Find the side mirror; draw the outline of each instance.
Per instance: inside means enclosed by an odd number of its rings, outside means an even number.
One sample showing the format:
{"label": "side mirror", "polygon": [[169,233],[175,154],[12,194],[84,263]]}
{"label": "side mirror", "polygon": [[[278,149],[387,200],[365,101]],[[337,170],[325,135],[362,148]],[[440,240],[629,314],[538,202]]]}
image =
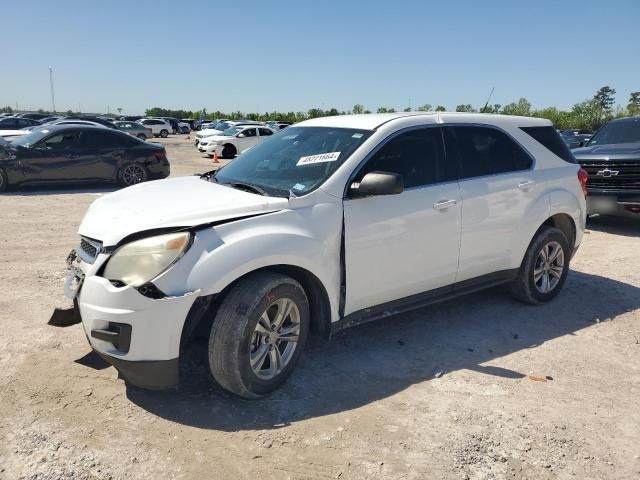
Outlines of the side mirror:
{"label": "side mirror", "polygon": [[404,189],[404,182],[401,174],[386,172],[370,172],[364,176],[361,182],[355,182],[350,186],[349,191],[352,196],[358,197],[384,195],[393,195],[402,193]]}
{"label": "side mirror", "polygon": [[237,136],[237,138],[244,138],[247,136],[243,133],[239,133]]}

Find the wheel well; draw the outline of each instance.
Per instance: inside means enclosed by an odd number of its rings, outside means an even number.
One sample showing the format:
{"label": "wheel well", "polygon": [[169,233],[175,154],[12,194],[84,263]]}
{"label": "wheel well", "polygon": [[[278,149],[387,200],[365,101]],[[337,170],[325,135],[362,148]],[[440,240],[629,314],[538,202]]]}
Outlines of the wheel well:
{"label": "wheel well", "polygon": [[237,153],[237,149],[236,146],[231,143],[228,143],[223,145],[223,148],[229,147],[233,148]]}
{"label": "wheel well", "polygon": [[235,286],[243,278],[258,271],[270,271],[289,276],[299,282],[303,288],[309,301],[311,321],[311,332],[320,336],[328,338],[330,334],[331,315],[329,297],[322,283],[314,274],[303,268],[285,264],[266,267],[249,272],[237,279],[226,287],[218,294],[198,298],[187,316],[181,338],[181,351],[193,336],[207,336],[210,329],[218,308],[226,296]]}
{"label": "wheel well", "polygon": [[569,243],[570,248],[573,249],[575,245],[576,229],[575,223],[572,217],[566,214],[556,214],[546,220],[543,224],[543,226],[549,226],[557,228],[562,231],[565,235]]}

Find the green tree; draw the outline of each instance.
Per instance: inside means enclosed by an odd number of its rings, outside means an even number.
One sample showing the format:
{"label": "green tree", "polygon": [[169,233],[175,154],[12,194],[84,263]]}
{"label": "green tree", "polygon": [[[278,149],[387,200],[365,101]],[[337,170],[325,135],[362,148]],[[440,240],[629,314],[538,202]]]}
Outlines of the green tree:
{"label": "green tree", "polygon": [[446,108],[444,106],[440,105],[438,105],[435,109],[436,112],[442,112],[446,111]]}
{"label": "green tree", "polygon": [[604,123],[600,104],[594,97],[593,99],[587,100],[574,105],[571,111],[570,128],[580,128],[597,129]]}
{"label": "green tree", "polygon": [[412,111],[411,107],[407,107],[402,111],[406,112],[410,112]]}
{"label": "green tree", "polygon": [[526,98],[522,97],[517,102],[513,102],[503,107],[502,113],[507,115],[530,116],[531,114],[531,109],[532,105]]}
{"label": "green tree", "polygon": [[600,109],[603,114],[610,113],[612,110],[615,102],[615,98],[616,90],[611,88],[608,86],[602,86],[596,93],[593,98],[597,103]]}
{"label": "green tree", "polygon": [[471,104],[461,104],[456,107],[456,112],[475,112],[475,111]]}
{"label": "green tree", "polygon": [[362,114],[364,111],[364,106],[361,104],[355,104],[352,109],[353,114]]}
{"label": "green tree", "polygon": [[370,114],[373,112],[370,110],[364,110],[364,112],[362,113],[366,114]]}
{"label": "green tree", "polygon": [[8,106],[6,106],[1,108],[0,109],[0,113],[13,113],[13,111],[12,107]]}
{"label": "green tree", "polygon": [[630,93],[630,97],[628,102],[627,109],[630,115],[636,115],[640,114],[640,91]]}
{"label": "green tree", "polygon": [[380,107],[377,109],[377,113],[388,113],[389,111],[389,109],[385,107]]}
{"label": "green tree", "polygon": [[416,108],[417,111],[424,111],[429,112],[427,111],[432,111],[432,105],[428,104],[425,104]]}

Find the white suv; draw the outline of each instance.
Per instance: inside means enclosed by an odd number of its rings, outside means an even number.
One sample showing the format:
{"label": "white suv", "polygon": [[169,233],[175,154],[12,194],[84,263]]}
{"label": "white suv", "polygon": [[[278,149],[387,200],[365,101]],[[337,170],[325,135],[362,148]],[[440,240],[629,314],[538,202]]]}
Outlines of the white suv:
{"label": "white suv", "polygon": [[257,398],[280,386],[294,369],[310,332],[329,336],[333,331],[506,282],[517,299],[533,304],[550,301],[563,287],[571,258],[582,240],[585,222],[585,176],[549,121],[524,117],[446,113],[394,113],[319,118],[303,122],[259,144],[216,172],[144,183],[103,196],[91,205],[79,228],[80,245],[68,258],[70,270],[65,289],[77,307],[54,311],[50,324],[65,325],[81,322],[92,348],[134,385],[155,388],[177,384],[179,356],[196,329],[210,331],[208,355],[211,374],[222,387],[242,397]]}
{"label": "white suv", "polygon": [[137,122],[144,126],[152,131],[152,133],[155,137],[159,137],[166,138],[172,132],[172,128],[169,122],[165,120],[161,119],[142,119]]}

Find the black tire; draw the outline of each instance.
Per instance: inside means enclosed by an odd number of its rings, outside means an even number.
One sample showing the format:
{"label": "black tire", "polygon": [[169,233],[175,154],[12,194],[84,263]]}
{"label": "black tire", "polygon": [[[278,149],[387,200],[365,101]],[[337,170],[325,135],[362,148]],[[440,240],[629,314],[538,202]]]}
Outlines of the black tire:
{"label": "black tire", "polygon": [[6,174],[3,169],[0,168],[0,192],[1,192],[5,191],[8,187],[8,179]]}
{"label": "black tire", "polygon": [[225,159],[232,159],[236,156],[237,152],[236,147],[230,144],[226,144],[228,145],[225,145],[222,151],[222,157]]}
{"label": "black tire", "polygon": [[[242,398],[251,399],[259,398],[272,392],[285,382],[297,364],[309,332],[310,317],[308,299],[301,285],[292,278],[277,273],[265,272],[256,272],[241,280],[229,293],[220,306],[212,325],[209,341],[208,353],[210,370],[217,383],[226,390]],[[257,330],[259,321],[279,301],[286,302],[288,298],[298,308],[299,324],[298,340],[283,368],[272,378],[262,378],[258,375],[269,370],[260,370],[257,374],[251,364],[251,354],[260,356],[258,349],[267,348],[261,368],[268,364],[271,368],[271,352],[275,349],[287,348],[288,343],[273,344],[263,343],[253,351],[255,339],[261,335]],[[290,317],[285,316],[281,324],[283,326],[293,319],[293,311]],[[284,353],[277,353],[281,360],[286,353],[286,349]]]}
{"label": "black tire", "polygon": [[[539,230],[529,246],[520,267],[517,277],[511,285],[511,293],[517,299],[523,302],[533,304],[540,304],[552,300],[560,291],[565,283],[569,268],[571,253],[569,242],[562,231],[553,227],[544,226]],[[543,255],[543,249],[558,244],[562,252],[562,268],[549,262],[545,262]],[[545,275],[547,279],[548,292],[544,286]],[[543,270],[539,279],[534,278],[540,275],[534,272]],[[555,250],[555,246],[551,253],[548,257],[553,257]],[[561,275],[558,279],[556,274]]]}
{"label": "black tire", "polygon": [[215,156],[213,155],[211,155],[207,154],[206,156],[210,159],[211,159]]}
{"label": "black tire", "polygon": [[160,137],[163,138],[167,138],[169,134],[169,133],[166,129],[162,129],[160,132]]}
{"label": "black tire", "polygon": [[117,179],[118,184],[122,187],[126,187],[145,182],[149,179],[149,174],[147,169],[139,163],[132,162],[124,165],[118,170]]}
{"label": "black tire", "polygon": [[139,134],[138,133],[137,138],[141,140],[146,141],[146,135],[142,134]]}

